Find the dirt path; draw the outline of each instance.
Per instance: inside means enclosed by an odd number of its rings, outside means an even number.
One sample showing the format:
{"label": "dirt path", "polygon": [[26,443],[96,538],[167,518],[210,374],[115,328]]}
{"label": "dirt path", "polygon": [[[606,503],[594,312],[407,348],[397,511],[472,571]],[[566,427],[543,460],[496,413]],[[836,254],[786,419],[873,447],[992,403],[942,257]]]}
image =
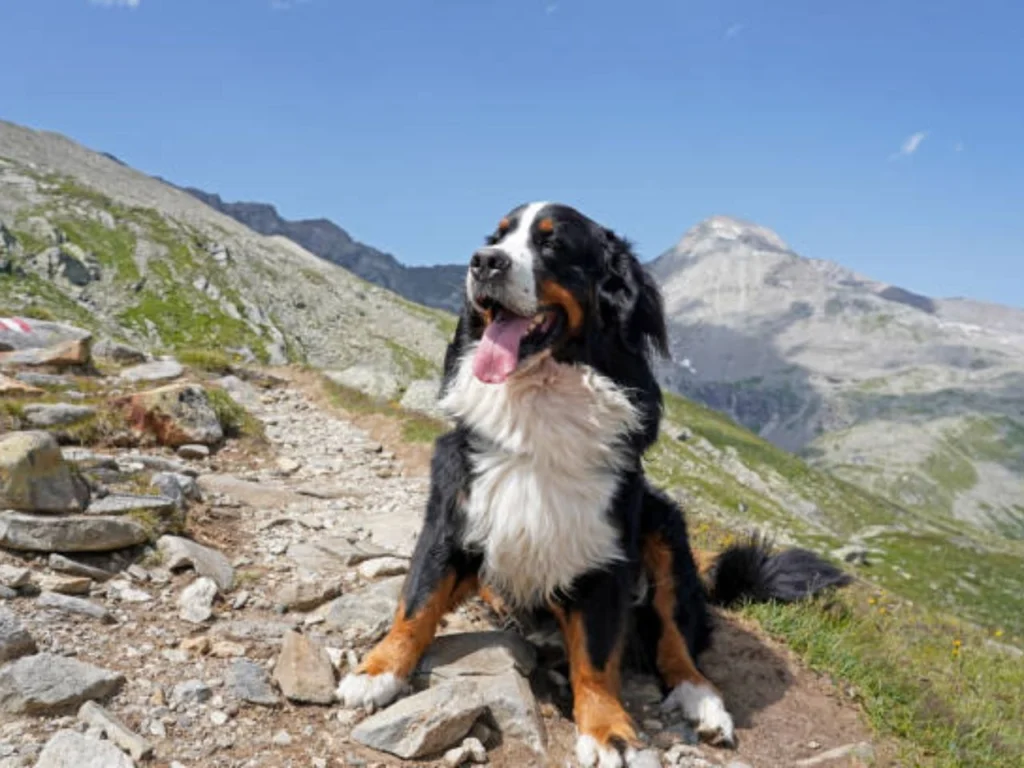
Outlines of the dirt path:
{"label": "dirt path", "polygon": [[[354,421],[328,409],[312,381],[297,375],[290,386],[246,394],[251,410],[265,424],[271,448],[258,453],[227,449],[211,459],[193,463],[206,501],[192,512],[189,534],[226,555],[235,568],[235,587],[217,600],[212,621],[193,625],[179,616],[179,597],[196,576],[190,571],[169,574],[158,560],[147,561],[124,576],[93,586],[87,599],[109,610],[112,624],[44,608],[31,598],[6,601],[42,650],[69,656],[123,673],[127,683],[106,707],[153,744],[153,758],[137,763],[164,768],[278,768],[405,765],[401,760],[357,745],[349,734],[362,716],[339,710],[337,705],[296,704],[279,697],[274,707],[240,701],[235,676],[240,660],[252,661],[270,676],[286,633],[295,628],[330,653],[340,675],[383,626],[361,632],[338,620],[338,594],[355,595],[400,576],[413,545],[427,491],[425,450],[393,444],[397,432],[385,419],[361,417]],[[870,740],[856,709],[825,682],[798,666],[787,651],[734,618],[724,615],[715,649],[703,661],[738,722],[739,749],[731,751],[673,745],[692,736],[682,724],[660,716],[651,680],[627,679],[624,696],[667,766],[746,765],[755,768],[789,767],[838,747]],[[58,727],[75,727],[74,717],[4,716],[0,723],[0,768],[33,765],[40,749]],[[549,745],[549,765],[566,766],[574,743],[573,725],[562,713],[568,704],[560,676],[541,667],[533,676]],[[473,602],[448,619],[442,633],[494,629],[491,615]],[[512,739],[491,748],[489,763],[500,768],[519,768],[542,763]],[[39,580],[52,576],[43,560],[29,562],[0,554],[0,563],[31,567]],[[815,764],[832,767],[863,764],[845,756]],[[356,551],[374,555],[363,563],[351,555]]]}

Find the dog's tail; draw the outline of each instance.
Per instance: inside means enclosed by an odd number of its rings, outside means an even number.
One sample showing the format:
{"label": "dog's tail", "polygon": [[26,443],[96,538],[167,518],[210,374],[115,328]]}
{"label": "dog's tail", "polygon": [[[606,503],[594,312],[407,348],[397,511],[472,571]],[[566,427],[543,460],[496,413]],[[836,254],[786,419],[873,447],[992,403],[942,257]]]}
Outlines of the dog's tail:
{"label": "dog's tail", "polygon": [[754,535],[746,542],[731,546],[713,558],[701,553],[695,553],[699,569],[704,577],[710,603],[725,606],[743,600],[793,602],[805,599],[830,588],[845,586],[852,581],[851,576],[807,549],[795,548],[773,552],[770,540]]}

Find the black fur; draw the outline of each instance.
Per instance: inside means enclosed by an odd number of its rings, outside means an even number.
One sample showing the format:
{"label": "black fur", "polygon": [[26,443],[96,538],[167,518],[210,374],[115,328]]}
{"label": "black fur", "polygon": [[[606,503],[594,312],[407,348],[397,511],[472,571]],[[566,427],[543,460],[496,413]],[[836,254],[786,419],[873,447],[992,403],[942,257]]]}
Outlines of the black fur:
{"label": "black fur", "polygon": [[[639,653],[652,659],[661,629],[649,594],[639,605],[633,605],[637,586],[641,582],[643,541],[658,534],[672,550],[676,602],[674,618],[695,659],[709,645],[712,627],[707,602],[728,603],[745,596],[755,599],[797,599],[829,586],[844,584],[845,575],[801,549],[771,556],[762,541],[728,550],[719,561],[712,587],[706,592],[693,560],[682,510],[666,496],[646,483],[641,463],[642,454],[657,439],[663,398],[649,361],[653,353],[667,354],[667,337],[662,299],[654,280],[638,261],[628,242],[569,207],[551,205],[542,212],[555,226],[530,233],[537,281],[553,280],[571,293],[583,310],[583,323],[577,334],[559,340],[550,350],[559,362],[589,366],[614,381],[630,398],[641,415],[641,427],[618,447],[627,454],[617,492],[605,514],[618,527],[624,561],[580,574],[569,593],[558,597],[561,608],[582,613],[591,662],[601,667],[631,627]],[[404,591],[407,614],[413,614],[436,588],[445,572],[454,569],[458,579],[476,574],[481,565],[481,554],[463,549],[463,501],[472,486],[471,446],[474,436],[469,426],[458,423],[453,431],[437,439],[431,470],[431,489],[424,522]],[[449,387],[467,346],[482,336],[486,322],[468,298],[444,360],[442,393]],[[506,217],[510,229],[517,227],[523,208],[516,209]],[[501,242],[502,230],[487,240],[492,246]]]}

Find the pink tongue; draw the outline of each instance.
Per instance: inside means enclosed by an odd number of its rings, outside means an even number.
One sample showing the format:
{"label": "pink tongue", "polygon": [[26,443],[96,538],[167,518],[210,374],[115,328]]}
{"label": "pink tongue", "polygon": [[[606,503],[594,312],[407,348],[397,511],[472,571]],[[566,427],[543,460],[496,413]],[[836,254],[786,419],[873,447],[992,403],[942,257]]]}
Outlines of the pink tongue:
{"label": "pink tongue", "polygon": [[477,348],[473,362],[473,372],[478,379],[486,383],[500,383],[505,381],[517,366],[520,341],[527,331],[530,322],[529,318],[503,316],[489,324]]}

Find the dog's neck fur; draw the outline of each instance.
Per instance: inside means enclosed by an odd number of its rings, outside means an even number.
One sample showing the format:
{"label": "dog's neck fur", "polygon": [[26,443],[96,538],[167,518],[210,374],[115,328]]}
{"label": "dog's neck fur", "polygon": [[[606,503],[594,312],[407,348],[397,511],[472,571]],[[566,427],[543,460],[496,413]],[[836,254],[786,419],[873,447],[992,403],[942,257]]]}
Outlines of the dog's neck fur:
{"label": "dog's neck fur", "polygon": [[502,384],[486,384],[474,378],[470,364],[475,346],[463,356],[447,386],[441,406],[470,430],[473,476],[464,510],[466,515],[465,544],[484,553],[483,577],[511,601],[522,606],[536,605],[569,588],[578,576],[621,557],[618,531],[607,514],[621,474],[636,458],[622,443],[640,425],[638,410],[620,387],[588,366],[557,363],[548,356],[532,361]]}

